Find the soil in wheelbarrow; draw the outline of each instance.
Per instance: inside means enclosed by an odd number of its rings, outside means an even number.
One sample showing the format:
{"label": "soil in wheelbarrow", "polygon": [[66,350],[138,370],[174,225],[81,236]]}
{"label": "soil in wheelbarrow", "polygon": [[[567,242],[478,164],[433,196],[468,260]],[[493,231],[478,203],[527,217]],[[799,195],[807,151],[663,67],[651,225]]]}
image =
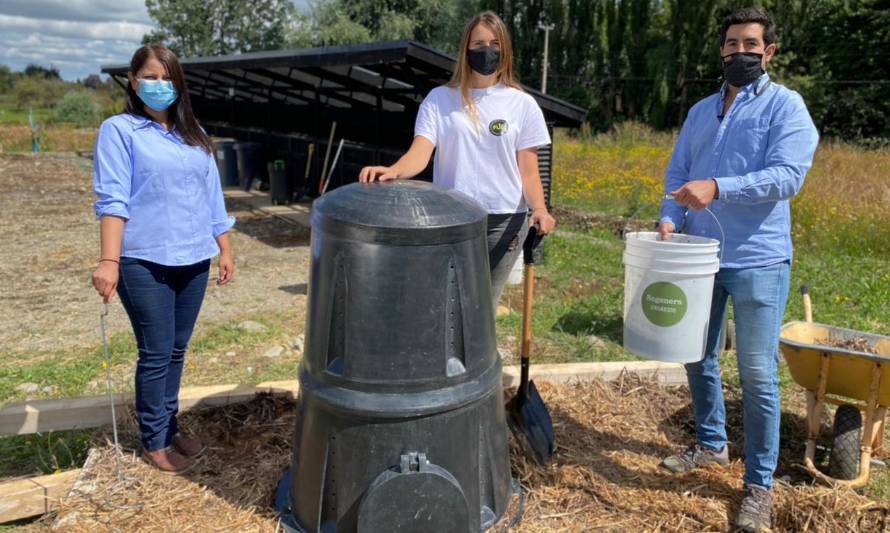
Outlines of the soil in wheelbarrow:
{"label": "soil in wheelbarrow", "polygon": [[833,348],[838,348],[858,352],[878,355],[879,354],[877,350],[866,338],[858,337],[845,339],[837,338],[832,338],[822,342],[819,344]]}
{"label": "soil in wheelbarrow", "polygon": [[[574,531],[728,531],[741,501],[743,465],[739,456],[742,444],[740,394],[733,387],[726,390],[732,461],[728,468],[712,468],[673,476],[658,466],[662,458],[693,442],[694,434],[688,391],[685,387],[665,388],[630,375],[616,381],[566,385],[540,384],[542,394],[551,411],[557,435],[557,449],[550,464],[543,468],[522,456],[517,445],[512,448],[513,471],[527,491],[523,521],[511,531],[529,532]],[[181,425],[211,445],[194,469],[180,478],[161,475],[130,454],[124,460],[124,473],[130,485],[109,492],[118,479],[108,447],[82,474],[79,489],[61,502],[59,513],[31,526],[35,529],[72,532],[197,530],[204,531],[276,531],[276,519],[272,505],[274,488],[291,459],[295,404],[287,398],[261,395],[249,402],[220,408],[207,408],[183,414]],[[889,506],[850,491],[814,486],[795,464],[802,458],[806,430],[799,397],[785,407],[782,441],[791,445],[782,449],[776,491],[776,531],[819,531],[823,532],[878,531]],[[124,424],[125,446],[135,448],[138,444],[136,428],[131,416]],[[507,515],[516,510],[519,500],[515,498]],[[108,433],[98,434],[96,440],[104,443]],[[492,531],[503,531],[503,522]]]}

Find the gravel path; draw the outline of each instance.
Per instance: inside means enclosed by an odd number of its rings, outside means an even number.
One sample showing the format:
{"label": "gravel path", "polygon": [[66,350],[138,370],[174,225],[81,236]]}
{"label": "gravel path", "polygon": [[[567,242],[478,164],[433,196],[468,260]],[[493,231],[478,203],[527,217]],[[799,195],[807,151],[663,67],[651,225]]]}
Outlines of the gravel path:
{"label": "gravel path", "polygon": [[[0,226],[3,243],[0,259],[0,306],[0,358],[20,356],[27,359],[30,354],[76,347],[92,347],[99,342],[98,314],[102,305],[89,281],[99,252],[98,225],[92,211],[91,160],[71,154],[0,155]],[[235,202],[228,202],[229,212],[238,218],[232,237],[236,258],[237,273],[235,283],[219,288],[211,280],[196,333],[209,324],[229,320],[256,311],[281,310],[293,305],[303,305],[308,271],[309,231],[271,217],[250,212]],[[110,312],[109,332],[129,331],[130,325],[116,297]]]}

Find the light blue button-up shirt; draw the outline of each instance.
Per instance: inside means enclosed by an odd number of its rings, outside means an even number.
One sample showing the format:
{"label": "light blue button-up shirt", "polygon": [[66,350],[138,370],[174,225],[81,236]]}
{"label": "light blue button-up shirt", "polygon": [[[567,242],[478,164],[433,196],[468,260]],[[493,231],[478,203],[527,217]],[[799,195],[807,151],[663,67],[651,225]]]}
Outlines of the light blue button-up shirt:
{"label": "light blue button-up shirt", "polygon": [[715,178],[720,196],[709,206],[725,232],[725,240],[710,214],[702,210],[689,210],[672,200],[664,200],[661,207],[661,222],[670,222],[688,234],[705,236],[722,241],[722,268],[745,268],[772,265],[792,258],[790,199],[800,191],[806,174],[811,165],[818,142],[818,133],[800,95],[771,81],[766,73],[742,89],[721,121],[726,88],[696,103],[690,110],[682,128],[666,172],[665,193],[675,191],[688,181]]}
{"label": "light blue button-up shirt", "polygon": [[142,259],[168,266],[190,265],[212,257],[220,253],[216,238],[234,225],[234,218],[227,215],[218,172],[213,156],[202,148],[186,145],[175,129],[169,133],[157,122],[139,116],[120,114],[105,120],[101,125],[95,147],[93,182],[97,200],[94,207],[97,219],[109,215],[126,219],[120,256]]}

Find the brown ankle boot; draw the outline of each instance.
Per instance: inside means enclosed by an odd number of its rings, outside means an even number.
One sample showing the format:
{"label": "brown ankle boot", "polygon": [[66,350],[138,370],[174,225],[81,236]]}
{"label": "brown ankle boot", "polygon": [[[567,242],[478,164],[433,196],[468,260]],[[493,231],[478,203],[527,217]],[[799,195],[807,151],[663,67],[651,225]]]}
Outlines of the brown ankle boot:
{"label": "brown ankle boot", "polygon": [[191,460],[173,449],[171,446],[160,450],[144,451],[143,456],[147,462],[155,467],[164,474],[177,475],[184,473],[194,464]]}
{"label": "brown ankle boot", "polygon": [[180,432],[173,436],[172,443],[173,448],[181,454],[189,458],[195,457],[201,454],[206,448],[198,439],[187,436]]}

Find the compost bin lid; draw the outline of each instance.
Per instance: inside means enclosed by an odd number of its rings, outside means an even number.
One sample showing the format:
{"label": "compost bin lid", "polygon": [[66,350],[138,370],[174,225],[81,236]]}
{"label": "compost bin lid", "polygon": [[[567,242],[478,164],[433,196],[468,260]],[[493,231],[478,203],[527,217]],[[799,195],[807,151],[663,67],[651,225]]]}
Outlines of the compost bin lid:
{"label": "compost bin lid", "polygon": [[321,197],[313,205],[312,227],[327,232],[350,232],[349,238],[383,240],[397,244],[409,241],[441,242],[446,238],[462,240],[476,237],[484,233],[487,212],[469,196],[454,190],[446,190],[426,182],[410,180],[395,180],[381,183],[356,183],[341,187]]}

